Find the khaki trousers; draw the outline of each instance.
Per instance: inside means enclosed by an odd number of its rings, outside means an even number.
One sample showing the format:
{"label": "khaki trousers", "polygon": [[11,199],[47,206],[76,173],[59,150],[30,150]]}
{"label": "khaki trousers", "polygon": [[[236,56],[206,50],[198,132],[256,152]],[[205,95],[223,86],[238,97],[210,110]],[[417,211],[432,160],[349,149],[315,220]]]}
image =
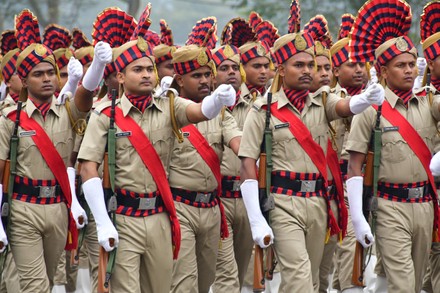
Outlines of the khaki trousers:
{"label": "khaki trousers", "polygon": [[280,292],[292,292],[292,288],[295,288],[295,292],[318,292],[319,288],[319,268],[322,258],[327,227],[327,211],[325,199],[321,197],[313,197],[307,198],[277,194],[274,194],[275,202],[275,209],[270,212],[270,222],[274,235],[274,243],[278,261],[280,266],[281,278]]}
{"label": "khaki trousers", "polygon": [[13,200],[11,211],[10,243],[17,270],[19,276],[21,293],[32,292],[50,292],[56,270],[61,254],[65,247],[67,236],[68,217],[66,205],[63,203],[43,205],[27,203],[17,200]]}
{"label": "khaki trousers", "polygon": [[110,281],[111,292],[124,292],[137,293],[141,292],[168,293],[170,289],[171,283],[173,256],[171,237],[171,229],[168,214],[164,212],[146,217],[133,217],[121,215],[116,215],[116,225],[119,236],[119,243],[116,256],[114,271]]}
{"label": "khaki trousers", "polygon": [[189,293],[193,292],[208,293],[210,287],[215,279],[216,263],[220,238],[220,213],[218,205],[211,208],[199,208],[175,201],[177,213],[181,227],[182,238],[179,256],[174,265],[171,292],[182,293]]}
{"label": "khaki trousers", "polygon": [[378,198],[377,226],[376,233],[377,249],[379,250],[388,283],[388,291],[395,293],[405,292],[412,293],[419,293],[421,289],[424,275],[426,270],[432,240],[433,218],[433,206],[432,202],[422,203],[400,203]]}
{"label": "khaki trousers", "polygon": [[[329,277],[332,273],[333,265],[333,261],[335,252],[338,242],[339,235],[334,235],[329,238],[328,243],[325,243],[323,254],[321,262],[319,269],[319,293],[326,293],[329,286]],[[338,209],[337,204],[334,200],[330,201],[332,211],[338,221]]]}
{"label": "khaki trousers", "polygon": [[440,243],[432,243],[430,256],[429,257],[429,265],[426,272],[424,280],[423,289],[424,290],[431,293],[436,292],[440,292]]}
{"label": "khaki trousers", "polygon": [[239,293],[248,267],[252,252],[253,246],[253,241],[249,222],[243,200],[240,198],[222,198],[222,202],[224,206],[228,225],[229,237],[222,240],[218,252],[216,268],[216,276],[215,281],[212,287],[212,292],[218,292]]}
{"label": "khaki trousers", "polygon": [[1,282],[0,289],[0,293],[5,293],[10,292],[8,293],[20,292],[20,288],[18,275],[13,257],[11,251],[9,250],[6,256],[6,259],[4,265]]}

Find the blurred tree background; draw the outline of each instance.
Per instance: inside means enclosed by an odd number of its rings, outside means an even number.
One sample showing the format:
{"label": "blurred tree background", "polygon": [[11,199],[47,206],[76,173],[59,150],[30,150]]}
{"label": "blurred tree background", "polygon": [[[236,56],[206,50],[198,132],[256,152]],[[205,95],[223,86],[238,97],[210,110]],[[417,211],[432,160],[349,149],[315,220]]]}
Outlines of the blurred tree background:
{"label": "blurred tree background", "polygon": [[[165,18],[173,31],[175,43],[183,44],[196,21],[206,16],[216,16],[218,20],[218,35],[220,35],[223,28],[227,21],[238,16],[247,18],[250,11],[256,11],[265,19],[272,21],[283,35],[287,32],[287,21],[291,0],[149,0],[109,0],[103,1],[90,0],[0,0],[0,31],[14,28],[14,15],[20,12],[23,8],[28,8],[36,14],[39,20],[42,32],[47,23],[57,23],[68,28],[80,27],[89,37],[92,29],[92,24],[97,14],[107,7],[112,6],[118,6],[137,18],[147,3],[152,2],[151,29],[155,31],[159,31],[159,19]],[[300,0],[301,10],[301,28],[305,25],[311,17],[317,14],[322,14],[328,19],[330,31],[335,39],[338,30],[341,15],[345,13],[351,13],[355,15],[365,1],[361,0]],[[420,41],[419,30],[419,24],[421,11],[428,0],[406,0],[412,6],[413,18],[413,23],[410,36],[417,45]]]}

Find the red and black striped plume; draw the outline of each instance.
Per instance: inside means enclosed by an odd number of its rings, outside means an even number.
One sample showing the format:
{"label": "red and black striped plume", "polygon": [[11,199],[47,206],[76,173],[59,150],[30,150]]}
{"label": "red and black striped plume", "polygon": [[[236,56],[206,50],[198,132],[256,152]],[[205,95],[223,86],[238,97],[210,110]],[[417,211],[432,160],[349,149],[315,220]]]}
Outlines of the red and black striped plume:
{"label": "red and black striped plume", "polygon": [[11,50],[18,48],[17,39],[15,35],[15,31],[13,30],[5,30],[7,31],[3,31],[0,37],[0,54],[4,56],[7,53]]}
{"label": "red and black striped plume", "polygon": [[154,46],[158,46],[160,43],[160,36],[154,31],[150,30],[149,29],[144,37],[146,41],[150,44]]}
{"label": "red and black striped plume", "polygon": [[258,25],[263,22],[263,18],[257,13],[258,12],[252,11],[249,16],[249,24],[252,29],[255,30]]}
{"label": "red and black striped plume", "polygon": [[270,49],[278,38],[280,37],[278,33],[278,29],[269,21],[265,20],[256,26],[255,31],[256,35],[259,41],[265,46],[266,50],[270,50]]}
{"label": "red and black striped plume", "polygon": [[326,19],[323,15],[317,15],[313,17],[312,17],[308,23],[304,26],[304,32],[305,32],[309,33],[316,43],[316,41],[317,41],[321,43],[324,47],[328,49],[329,48],[333,45],[332,38],[329,31],[328,27],[328,23]]}
{"label": "red and black striped plume", "polygon": [[137,25],[136,21],[132,16],[128,14],[124,11],[117,7],[110,7],[105,9],[100,13],[98,15],[93,24],[93,28],[92,35],[95,46],[100,40],[106,42],[113,48],[119,47],[129,41]]}
{"label": "red and black striped plume", "polygon": [[194,44],[200,47],[206,47],[209,49],[214,49],[218,38],[216,34],[217,28],[217,21],[216,17],[211,16],[211,17],[204,18],[198,21],[194,27],[193,27],[192,31],[189,35],[185,45],[189,45]]}
{"label": "red and black striped plume", "polygon": [[348,37],[352,27],[355,21],[355,17],[351,14],[347,13],[345,14],[343,14],[341,18],[341,24],[338,33],[338,40]]}
{"label": "red and black striped plume", "polygon": [[45,29],[43,35],[43,44],[45,45],[53,51],[63,48],[69,48],[73,42],[73,38],[69,30],[66,28],[56,24],[49,24]]}
{"label": "red and black striped plume", "polygon": [[72,32],[73,40],[72,46],[76,49],[75,50],[85,47],[93,46],[92,45],[92,44],[85,35],[79,28],[73,28]]}
{"label": "red and black striped plume", "polygon": [[173,46],[174,44],[172,31],[169,27],[167,23],[164,19],[161,19],[160,22],[160,43],[170,46]]}
{"label": "red and black striped plume", "polygon": [[292,0],[290,7],[290,14],[288,18],[288,33],[296,33],[300,31],[301,18],[300,11],[300,7],[299,0]]}
{"label": "red and black striped plume", "polygon": [[41,43],[41,38],[39,26],[37,17],[29,10],[25,8],[20,14],[15,17],[15,34],[17,41],[17,45],[19,49],[23,51],[25,48],[34,43]]}
{"label": "red and black striped plume", "polygon": [[238,48],[245,44],[245,43],[250,42],[257,40],[256,34],[249,24],[245,19],[241,18],[235,18],[230,20],[223,30],[221,36],[221,45],[229,44],[237,47]]}
{"label": "red and black striped plume", "polygon": [[421,41],[422,43],[428,38],[434,34],[440,32],[440,1],[434,1],[429,3],[423,8],[423,12],[421,16],[420,25],[420,29]]}
{"label": "red and black striped plume", "polygon": [[352,62],[370,62],[375,60],[375,50],[382,44],[390,39],[402,36],[407,36],[410,29],[412,16],[411,12],[411,8],[409,4],[402,0],[369,0],[363,5],[359,11],[350,34],[349,57]]}
{"label": "red and black striped plume", "polygon": [[151,3],[148,3],[140,16],[137,27],[135,29],[131,37],[131,40],[135,40],[139,37],[141,37],[145,39],[148,34],[148,31],[151,24],[151,19],[150,21],[149,17],[151,13]]}

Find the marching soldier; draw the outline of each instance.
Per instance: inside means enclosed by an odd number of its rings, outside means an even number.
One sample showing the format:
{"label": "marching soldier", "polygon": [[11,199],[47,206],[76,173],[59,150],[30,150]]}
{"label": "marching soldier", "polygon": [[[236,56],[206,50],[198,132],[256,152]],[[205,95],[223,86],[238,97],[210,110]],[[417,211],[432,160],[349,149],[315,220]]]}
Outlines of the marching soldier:
{"label": "marching soldier", "polygon": [[[239,187],[240,177],[240,161],[231,148],[225,146],[222,156],[221,164],[222,184],[221,183],[222,191],[221,197],[225,210],[226,218],[228,225],[229,237],[221,240],[221,245],[218,252],[216,270],[216,276],[215,281],[212,287],[212,292],[240,292],[252,253],[253,243],[249,223]],[[216,67],[215,86],[218,87],[223,84],[231,84],[236,92],[236,99],[234,105],[223,110],[228,111],[235,119],[239,129],[241,131],[247,114],[253,102],[250,95],[243,96],[240,89],[246,77],[240,61],[239,49],[232,42],[232,35],[241,35],[241,29],[238,23],[241,19],[232,19],[225,27],[222,33],[222,46],[212,51],[212,58]]]}
{"label": "marching soldier", "polygon": [[[371,107],[361,114],[353,118],[346,148],[350,155],[348,170],[347,190],[353,226],[357,240],[365,247],[369,247],[375,242],[381,257],[387,280],[389,292],[420,292],[433,236],[438,240],[438,205],[435,187],[429,166],[437,134],[436,122],[440,117],[438,99],[431,103],[423,91],[413,94],[412,88],[417,74],[416,60],[418,51],[407,35],[411,24],[411,8],[406,2],[398,1],[373,0],[366,3],[359,11],[350,35],[349,48],[349,57],[352,62],[370,62],[374,60],[385,85],[385,101],[381,107]],[[371,229],[362,213],[363,178],[361,170],[368,150],[373,129],[377,132],[373,144],[375,151],[380,148],[379,166],[374,170],[377,183],[373,181],[373,188],[377,190],[377,194],[372,194],[371,213]],[[379,11],[374,16],[370,15],[370,11]],[[386,29],[380,23],[386,23]]]}
{"label": "marching soldier", "polygon": [[[271,88],[273,95],[272,104],[268,105],[263,99],[257,101],[246,118],[239,154],[242,160],[241,175],[243,181],[241,191],[251,226],[253,239],[262,249],[273,242],[280,267],[281,277],[280,292],[287,292],[294,288],[299,292],[318,292],[318,273],[328,227],[331,233],[339,233],[336,221],[328,205],[327,189],[327,165],[325,155],[328,143],[327,130],[328,121],[362,112],[366,108],[372,103],[381,103],[381,89],[372,88],[365,96],[344,100],[330,94],[324,109],[321,97],[310,98],[309,91],[312,80],[311,73],[315,68],[313,39],[308,33],[300,32],[287,34],[276,41],[272,50],[278,65],[278,70]],[[259,155],[267,107],[271,107],[270,127],[273,133],[273,146],[272,157],[273,165],[271,194],[275,199],[275,209],[270,212],[271,228],[262,216],[259,204],[255,165]],[[270,243],[264,243],[266,237],[270,235]]]}
{"label": "marching soldier", "polygon": [[[183,142],[175,143],[171,155],[170,172],[169,181],[182,231],[182,240],[181,251],[173,270],[173,284],[170,292],[208,292],[215,279],[216,263],[220,239],[228,237],[228,229],[223,206],[219,198],[222,188],[220,165],[223,151],[225,146],[229,147],[233,152],[238,153],[241,134],[232,115],[227,111],[223,115],[211,115],[212,120],[194,125],[188,125],[182,129],[183,137]],[[235,91],[231,85],[221,85],[211,95],[212,78],[215,67],[210,50],[216,43],[212,41],[216,26],[216,20],[213,16],[198,21],[184,46],[178,49],[174,53],[172,61],[176,75],[171,87],[179,90],[179,95],[198,103],[217,96],[222,96],[230,100],[232,106],[236,99]]]}
{"label": "marching soldier", "polygon": [[[5,161],[9,158],[10,142],[16,124],[19,139],[17,151],[17,168],[13,186],[10,186],[12,201],[9,221],[10,229],[9,240],[19,277],[21,292],[49,292],[60,256],[64,248],[73,249],[76,244],[77,229],[83,225],[80,218],[86,222],[86,217],[75,196],[72,196],[66,168],[67,161],[72,149],[73,134],[71,122],[86,116],[91,104],[89,100],[79,97],[68,112],[64,106],[57,105],[54,94],[58,80],[58,71],[54,55],[49,48],[37,42],[41,40],[36,17],[29,10],[23,10],[16,18],[16,34],[19,47],[21,51],[17,59],[16,66],[17,72],[23,83],[23,88],[20,93],[20,100],[27,101],[18,113],[15,108],[8,108],[0,119],[0,178],[5,171]],[[3,237],[3,243],[8,244]]]}
{"label": "marching soldier", "polygon": [[[114,50],[114,62],[116,66],[118,81],[124,90],[115,108],[116,146],[115,184],[117,196],[116,222],[117,231],[107,215],[101,183],[97,169],[103,160],[110,122],[110,102],[100,104],[92,114],[79,154],[79,160],[83,162],[81,172],[85,197],[95,218],[99,242],[108,252],[118,246],[113,275],[111,281],[111,287],[114,292],[170,292],[173,261],[177,256],[180,248],[180,229],[167,179],[174,136],[170,111],[174,111],[178,127],[204,120],[219,112],[224,103],[231,104],[221,97],[212,97],[206,100],[200,105],[177,97],[171,110],[168,98],[155,99],[151,96],[157,80],[151,46],[143,38],[148,28],[149,5],[142,15],[131,41]],[[111,246],[110,238],[114,240],[114,246]]]}

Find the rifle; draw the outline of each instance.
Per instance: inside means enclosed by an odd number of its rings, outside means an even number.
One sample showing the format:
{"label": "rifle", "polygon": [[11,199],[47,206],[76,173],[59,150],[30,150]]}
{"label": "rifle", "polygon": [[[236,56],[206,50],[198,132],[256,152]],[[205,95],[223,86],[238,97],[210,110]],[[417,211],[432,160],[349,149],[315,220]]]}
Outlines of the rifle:
{"label": "rifle", "polygon": [[[22,102],[20,100],[17,104],[16,117],[14,124],[14,128],[13,133],[10,140],[10,147],[9,160],[6,161],[2,179],[3,187],[3,195],[4,195],[8,195],[6,201],[4,196],[1,203],[1,213],[3,225],[6,226],[6,235],[10,235],[10,225],[8,225],[9,220],[10,216],[10,209],[12,201],[12,196],[16,171],[17,155],[19,138],[18,135],[18,131],[22,106]],[[8,246],[0,256],[0,276],[2,274],[8,251]],[[0,243],[0,249],[4,248],[4,243]]]}
{"label": "rifle", "polygon": [[[273,166],[271,157],[272,141],[272,132],[270,128],[270,120],[271,114],[270,109],[272,98],[272,93],[268,91],[265,127],[263,141],[261,145],[258,182],[259,188],[259,197],[260,207],[264,217],[269,223],[269,211],[274,208],[274,199],[270,194],[271,178],[272,166]],[[263,250],[260,246],[255,245],[254,270],[253,292],[263,292],[265,288],[265,281],[263,261]],[[270,268],[267,272],[272,271],[267,275],[271,277],[275,265],[273,261],[269,266]],[[270,237],[266,236],[263,241],[267,245],[270,241]],[[269,247],[270,253],[273,256],[273,248]],[[272,261],[275,258],[271,257]]]}
{"label": "rifle", "polygon": [[[367,221],[369,220],[371,214],[371,225],[374,235],[374,231],[377,209],[377,200],[376,196],[377,192],[377,188],[378,172],[380,164],[381,146],[381,131],[380,126],[381,106],[379,106],[377,111],[376,122],[371,136],[368,153],[367,154],[364,172],[363,201],[363,214]],[[365,255],[363,246],[357,241],[356,242],[355,252],[352,275],[352,284],[359,287],[365,287],[363,274],[365,269]],[[366,241],[368,243],[367,238]]]}
{"label": "rifle", "polygon": [[[112,100],[110,115],[110,124],[108,134],[107,151],[104,156],[103,177],[103,186],[106,198],[108,201],[107,208],[114,224],[116,227],[116,217],[115,213],[117,206],[116,196],[114,190],[115,168],[116,144],[115,139],[116,129],[114,125],[116,100],[116,89],[113,89],[111,93],[111,102]],[[109,292],[109,282],[114,268],[116,253],[116,248],[110,252],[106,252],[104,248],[100,246],[98,273],[98,293],[105,293]],[[109,241],[111,246],[114,247],[114,240],[112,237]]]}

